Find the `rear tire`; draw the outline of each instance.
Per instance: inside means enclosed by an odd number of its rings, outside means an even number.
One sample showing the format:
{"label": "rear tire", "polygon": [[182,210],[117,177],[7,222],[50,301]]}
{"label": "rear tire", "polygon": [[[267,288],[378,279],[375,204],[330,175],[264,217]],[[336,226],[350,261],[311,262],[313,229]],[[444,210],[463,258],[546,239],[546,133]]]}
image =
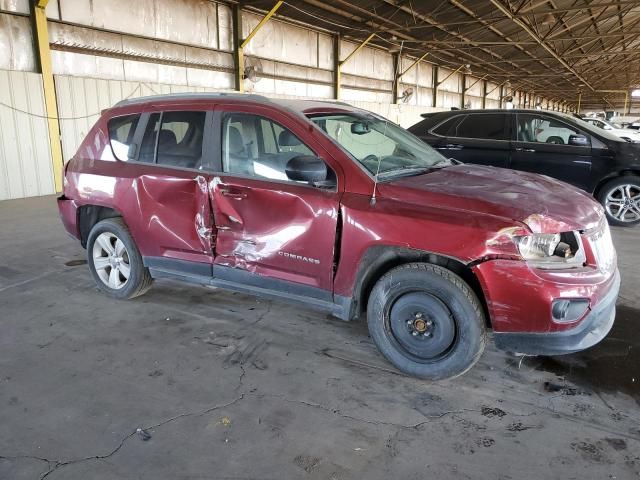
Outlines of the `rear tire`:
{"label": "rear tire", "polygon": [[607,182],[600,190],[597,197],[599,202],[604,206],[609,224],[617,226],[634,226],[640,224],[640,177],[636,176],[623,176]]}
{"label": "rear tire", "polygon": [[422,263],[411,263],[393,269],[384,275],[374,286],[368,301],[367,319],[369,331],[373,340],[385,358],[401,371],[409,375],[430,380],[437,380],[459,376],[469,370],[481,358],[486,342],[486,332],[483,312],[479,300],[469,286],[456,274],[439,266]]}
{"label": "rear tire", "polygon": [[139,251],[127,227],[121,218],[110,218],[98,222],[89,233],[87,244],[87,254],[89,267],[98,287],[111,297],[122,299],[130,299],[144,294],[151,286],[153,280],[148,270],[144,265]]}
{"label": "rear tire", "polygon": [[546,143],[555,144],[563,144],[565,143],[561,137],[555,136],[550,136],[546,141]]}

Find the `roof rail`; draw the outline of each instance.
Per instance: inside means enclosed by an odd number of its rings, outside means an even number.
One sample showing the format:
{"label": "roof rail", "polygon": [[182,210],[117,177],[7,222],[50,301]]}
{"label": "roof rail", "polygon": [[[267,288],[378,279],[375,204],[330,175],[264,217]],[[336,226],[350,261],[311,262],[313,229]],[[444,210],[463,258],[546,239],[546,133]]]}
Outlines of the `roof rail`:
{"label": "roof rail", "polygon": [[251,99],[266,102],[270,101],[268,98],[260,95],[252,94],[245,94],[229,92],[184,92],[180,93],[161,94],[131,98],[122,100],[115,104],[115,107],[156,101],[169,100],[187,100],[207,100],[223,98],[242,99]]}

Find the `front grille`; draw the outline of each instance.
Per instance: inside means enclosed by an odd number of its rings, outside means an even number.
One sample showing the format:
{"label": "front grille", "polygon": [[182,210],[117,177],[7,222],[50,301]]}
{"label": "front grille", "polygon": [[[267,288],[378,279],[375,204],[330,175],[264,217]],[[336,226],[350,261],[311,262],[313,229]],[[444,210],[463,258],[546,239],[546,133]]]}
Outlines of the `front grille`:
{"label": "front grille", "polygon": [[616,265],[616,254],[608,224],[605,221],[595,232],[589,234],[587,238],[590,244],[592,250],[595,257],[596,263],[600,270],[607,272],[615,269]]}

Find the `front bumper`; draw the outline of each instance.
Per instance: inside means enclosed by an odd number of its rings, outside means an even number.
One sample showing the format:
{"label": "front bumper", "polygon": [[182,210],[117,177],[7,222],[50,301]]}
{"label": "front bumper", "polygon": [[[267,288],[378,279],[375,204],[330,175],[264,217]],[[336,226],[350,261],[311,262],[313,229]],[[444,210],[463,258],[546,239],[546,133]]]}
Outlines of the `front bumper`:
{"label": "front bumper", "polygon": [[608,291],[604,295],[585,317],[573,328],[561,331],[540,333],[513,333],[495,332],[494,337],[496,346],[501,349],[525,354],[538,355],[558,355],[574,353],[588,348],[598,343],[607,336],[613,325],[616,312],[616,303],[620,286],[620,273],[616,270]]}

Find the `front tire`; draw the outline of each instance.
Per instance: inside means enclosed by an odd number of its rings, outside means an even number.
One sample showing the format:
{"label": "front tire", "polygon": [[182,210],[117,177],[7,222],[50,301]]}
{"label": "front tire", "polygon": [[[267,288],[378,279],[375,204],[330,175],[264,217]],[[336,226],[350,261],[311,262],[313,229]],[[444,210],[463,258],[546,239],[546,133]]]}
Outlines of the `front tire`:
{"label": "front tire", "polygon": [[640,224],[640,177],[634,176],[622,176],[607,183],[601,188],[598,194],[598,199],[605,209],[606,214],[610,225],[621,226],[634,226]]}
{"label": "front tire", "polygon": [[89,267],[98,287],[110,296],[121,299],[130,299],[142,295],[150,288],[153,280],[148,270],[144,265],[139,251],[127,227],[121,218],[110,218],[98,222],[90,232],[87,243],[87,253]]}
{"label": "front tire", "polygon": [[367,319],[369,331],[374,342],[385,358],[401,371],[409,375],[430,380],[437,380],[459,376],[469,370],[481,358],[486,342],[486,333],[483,311],[478,299],[468,285],[456,274],[439,266],[423,263],[411,263],[393,269],[384,275],[374,286],[368,301]]}

